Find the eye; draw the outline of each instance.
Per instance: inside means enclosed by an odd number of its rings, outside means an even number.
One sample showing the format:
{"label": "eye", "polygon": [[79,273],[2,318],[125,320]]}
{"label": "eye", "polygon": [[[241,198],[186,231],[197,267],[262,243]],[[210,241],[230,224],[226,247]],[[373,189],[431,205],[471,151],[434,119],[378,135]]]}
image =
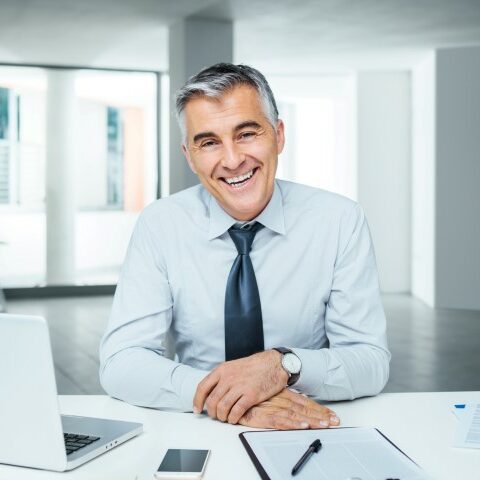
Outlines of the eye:
{"label": "eye", "polygon": [[253,137],[257,134],[256,133],[251,131],[246,131],[248,132],[242,132],[240,135],[240,139],[248,139]]}
{"label": "eye", "polygon": [[216,142],[212,140],[207,140],[201,144],[201,148],[207,148],[207,149],[212,147],[216,145]]}

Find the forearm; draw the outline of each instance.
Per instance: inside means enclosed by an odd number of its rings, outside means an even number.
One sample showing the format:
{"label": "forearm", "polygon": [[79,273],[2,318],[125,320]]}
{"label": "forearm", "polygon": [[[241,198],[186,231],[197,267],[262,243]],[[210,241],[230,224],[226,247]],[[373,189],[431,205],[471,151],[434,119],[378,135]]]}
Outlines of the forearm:
{"label": "forearm", "polygon": [[381,300],[375,257],[370,234],[363,210],[359,205],[355,205],[342,220],[337,256],[333,274],[331,290],[326,307],[324,320],[325,324],[325,334],[331,347],[317,350],[293,349],[302,361],[302,370],[299,381],[295,386],[304,393],[322,400],[345,400],[365,396],[376,395],[383,389],[388,379],[390,355],[386,337],[386,320]]}
{"label": "forearm", "polygon": [[208,372],[175,362],[149,349],[138,347],[131,347],[120,351],[105,360],[100,369],[100,378],[102,386],[109,395],[135,405],[163,409],[182,411],[192,411],[193,399],[198,384]]}
{"label": "forearm", "polygon": [[350,400],[358,397],[375,395],[381,392],[388,380],[389,372],[390,353],[385,348],[364,344],[332,348],[326,348],[318,350],[298,349],[291,349],[302,359],[302,372],[299,380],[294,387],[303,393],[321,400]]}

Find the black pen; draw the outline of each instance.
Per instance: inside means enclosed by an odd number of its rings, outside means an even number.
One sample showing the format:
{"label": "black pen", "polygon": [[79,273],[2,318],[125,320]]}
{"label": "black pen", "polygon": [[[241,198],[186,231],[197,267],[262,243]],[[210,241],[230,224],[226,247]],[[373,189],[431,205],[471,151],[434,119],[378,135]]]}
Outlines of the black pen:
{"label": "black pen", "polygon": [[322,447],[322,442],[318,439],[316,439],[309,447],[297,463],[293,468],[291,472],[292,476],[296,475],[308,460],[311,456],[313,453],[317,453]]}

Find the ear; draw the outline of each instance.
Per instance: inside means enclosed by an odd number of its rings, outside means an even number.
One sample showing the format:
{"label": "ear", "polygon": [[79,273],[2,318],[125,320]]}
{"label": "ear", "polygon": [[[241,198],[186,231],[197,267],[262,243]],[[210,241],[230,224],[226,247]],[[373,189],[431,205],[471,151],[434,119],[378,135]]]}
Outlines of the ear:
{"label": "ear", "polygon": [[276,131],[277,143],[277,153],[280,154],[282,153],[285,143],[285,129],[283,121],[279,118],[277,125]]}
{"label": "ear", "polygon": [[196,170],[192,161],[191,158],[190,154],[185,144],[182,144],[182,151],[185,157],[186,158],[190,168],[193,172],[193,173],[197,174]]}

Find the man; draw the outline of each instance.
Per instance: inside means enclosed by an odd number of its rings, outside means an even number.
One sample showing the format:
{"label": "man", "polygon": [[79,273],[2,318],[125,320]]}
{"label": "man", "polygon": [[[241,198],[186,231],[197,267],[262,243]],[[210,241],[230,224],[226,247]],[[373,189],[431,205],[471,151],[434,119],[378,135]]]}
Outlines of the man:
{"label": "man", "polygon": [[[176,96],[177,115],[183,135],[183,151],[192,170],[198,175],[201,184],[153,203],[143,211],[134,230],[115,296],[110,322],[101,345],[101,382],[108,394],[137,405],[198,412],[206,409],[211,417],[234,424],[270,428],[321,428],[340,424],[334,412],[313,400],[342,400],[380,393],[388,378],[390,356],[386,341],[386,322],[380,298],[373,247],[363,211],[357,203],[332,193],[275,179],[277,160],[284,146],[284,127],[267,81],[259,71],[244,65],[217,64],[192,77]],[[168,346],[173,344],[177,358],[172,360]]]}

